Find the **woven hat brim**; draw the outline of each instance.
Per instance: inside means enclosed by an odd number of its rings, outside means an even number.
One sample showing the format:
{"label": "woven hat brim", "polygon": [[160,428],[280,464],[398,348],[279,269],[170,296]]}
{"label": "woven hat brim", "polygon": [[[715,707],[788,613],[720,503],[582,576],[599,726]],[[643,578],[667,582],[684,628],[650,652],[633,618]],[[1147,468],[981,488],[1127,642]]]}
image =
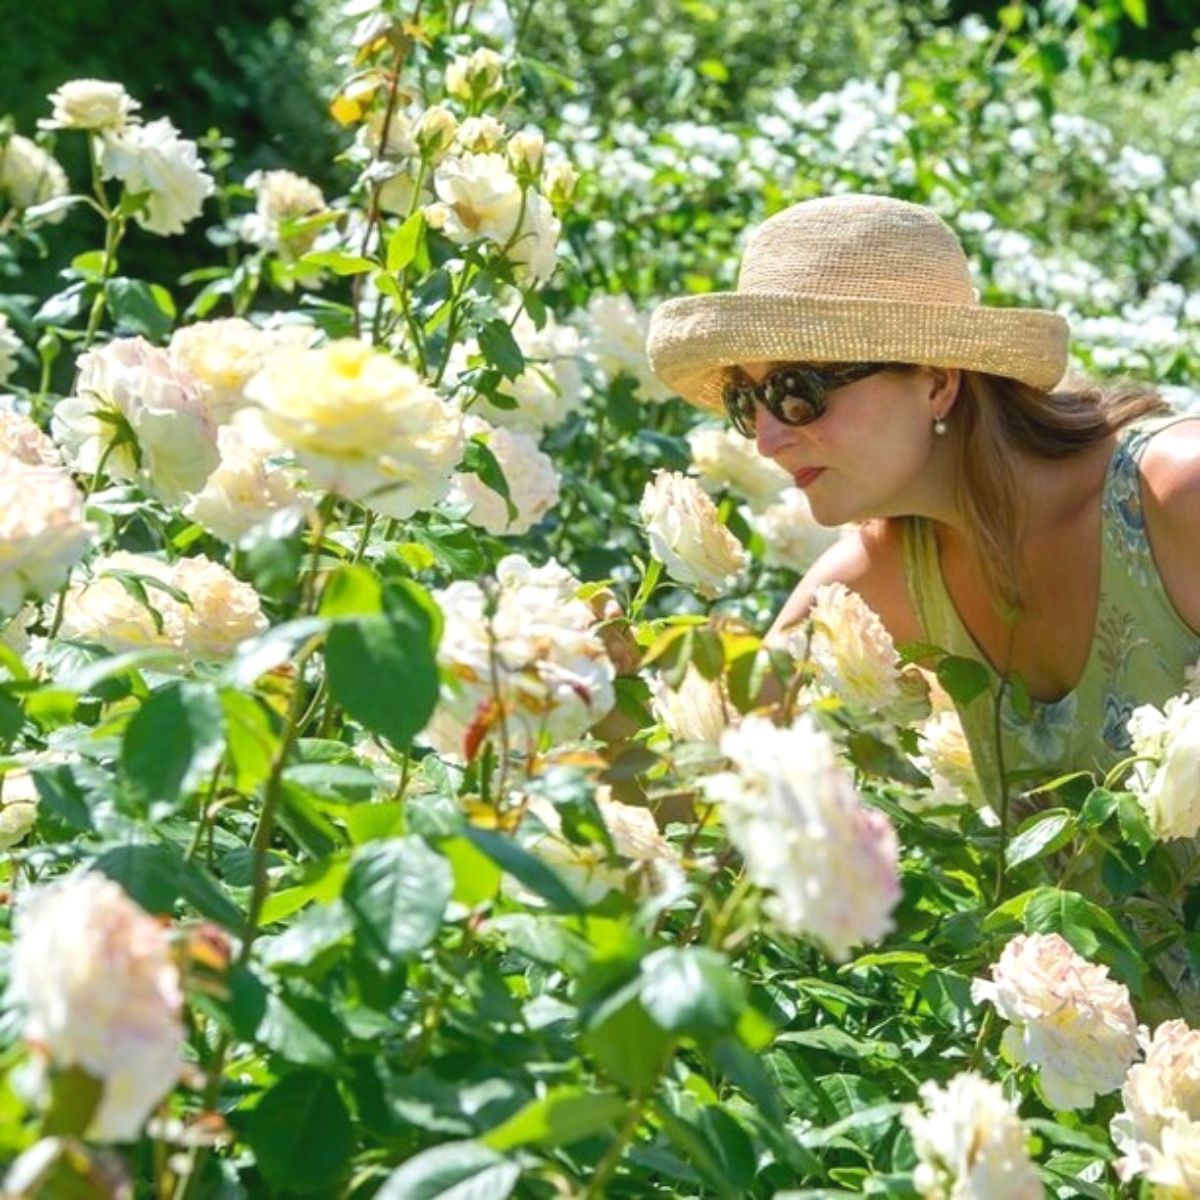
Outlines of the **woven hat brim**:
{"label": "woven hat brim", "polygon": [[1067,365],[1069,326],[1064,316],[1046,310],[965,305],[919,304],[786,293],[724,292],[670,299],[653,312],[646,349],[653,373],[682,398],[695,405],[720,411],[723,369],[734,364],[761,361],[855,362],[860,361],[900,362],[974,370],[1016,379],[1049,391],[1062,379]]}

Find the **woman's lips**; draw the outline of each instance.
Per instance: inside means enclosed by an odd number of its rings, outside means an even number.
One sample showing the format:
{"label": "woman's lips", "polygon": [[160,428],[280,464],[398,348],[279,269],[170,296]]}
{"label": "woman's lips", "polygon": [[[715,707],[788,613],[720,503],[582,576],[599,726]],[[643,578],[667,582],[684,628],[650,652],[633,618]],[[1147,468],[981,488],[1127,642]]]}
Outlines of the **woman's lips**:
{"label": "woman's lips", "polygon": [[796,485],[802,489],[806,488],[810,485],[820,476],[824,473],[825,468],[811,468],[798,471],[793,473],[793,479]]}

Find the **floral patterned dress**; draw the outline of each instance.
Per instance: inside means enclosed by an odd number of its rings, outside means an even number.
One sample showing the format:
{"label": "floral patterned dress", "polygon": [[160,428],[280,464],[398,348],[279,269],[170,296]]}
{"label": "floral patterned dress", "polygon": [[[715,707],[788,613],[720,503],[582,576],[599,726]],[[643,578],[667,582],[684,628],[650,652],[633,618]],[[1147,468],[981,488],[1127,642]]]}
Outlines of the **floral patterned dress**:
{"label": "floral patterned dress", "polygon": [[[1170,424],[1195,417],[1177,415],[1139,420],[1122,429],[1106,474],[1102,504],[1100,593],[1093,640],[1082,676],[1073,690],[1054,702],[1032,702],[1031,711],[1018,714],[1007,691],[999,709],[1004,768],[1012,793],[1071,771],[1088,770],[1102,775],[1131,751],[1127,722],[1133,709],[1142,704],[1158,705],[1186,690],[1185,670],[1200,659],[1200,634],[1187,625],[1171,603],[1154,562],[1144,519],[1139,462],[1151,437]],[[981,786],[995,808],[1000,790],[995,734],[995,696],[1001,681],[964,625],[944,584],[932,523],[918,518],[905,523],[904,548],[910,596],[927,640],[950,653],[985,663],[991,680],[990,690],[958,709]],[[1184,896],[1200,883],[1200,842],[1194,840],[1167,843],[1175,869],[1170,894],[1151,899],[1128,898],[1126,914],[1148,934],[1163,903],[1178,921]],[[1200,982],[1191,963],[1180,960],[1173,968],[1159,961],[1184,1009],[1200,1020]],[[1072,887],[1090,891],[1087,881],[1074,871]]]}

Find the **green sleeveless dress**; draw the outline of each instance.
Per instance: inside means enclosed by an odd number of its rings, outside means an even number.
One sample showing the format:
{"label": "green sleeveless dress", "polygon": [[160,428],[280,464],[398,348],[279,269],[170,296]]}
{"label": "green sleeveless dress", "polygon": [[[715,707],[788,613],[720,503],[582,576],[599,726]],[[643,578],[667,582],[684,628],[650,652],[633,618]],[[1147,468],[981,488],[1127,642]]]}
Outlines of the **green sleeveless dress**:
{"label": "green sleeveless dress", "polygon": [[[1020,716],[1006,692],[1000,711],[1004,771],[1014,792],[1070,771],[1089,770],[1101,774],[1129,753],[1128,719],[1135,706],[1148,703],[1158,705],[1186,689],[1185,670],[1200,658],[1200,633],[1191,629],[1174,608],[1161,581],[1148,541],[1141,500],[1140,458],[1151,436],[1172,423],[1197,418],[1181,414],[1139,420],[1119,431],[1117,445],[1107,469],[1102,504],[1100,593],[1095,629],[1086,665],[1076,688],[1055,702],[1032,703],[1032,711]],[[951,653],[987,664],[991,689],[958,710],[981,786],[994,807],[998,798],[1000,777],[996,752],[994,698],[1001,680],[961,621],[944,584],[932,524],[921,517],[906,521],[903,543],[910,597],[927,641]]]}

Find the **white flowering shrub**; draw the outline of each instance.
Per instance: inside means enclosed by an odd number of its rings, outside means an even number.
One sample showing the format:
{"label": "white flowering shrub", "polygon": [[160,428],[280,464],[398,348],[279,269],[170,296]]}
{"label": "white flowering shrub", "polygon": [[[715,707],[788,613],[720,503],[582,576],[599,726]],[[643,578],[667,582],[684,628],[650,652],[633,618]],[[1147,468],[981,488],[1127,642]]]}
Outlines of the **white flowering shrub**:
{"label": "white flowering shrub", "polygon": [[0,1167],[5,1195],[206,1197],[1013,1196],[1197,1192],[1200,997],[1193,961],[1200,752],[1194,667],[1165,706],[1111,714],[1130,757],[1108,773],[981,783],[958,710],[992,701],[983,664],[894,637],[854,590],[829,584],[792,628],[767,633],[799,576],[843,531],[817,526],[803,492],[746,439],[684,406],[649,372],[648,315],[661,297],[729,286],[747,227],[793,199],[851,189],[895,193],[932,205],[962,232],[986,301],[1056,307],[1072,320],[1077,368],[1155,374],[1187,405],[1200,349],[1196,109],[1184,86],[1144,75],[1135,100],[1109,56],[1115,5],[1006,6],[996,27],[902,0],[783,9],[776,3],[540,5],[352,2],[311,7],[311,63],[339,152],[323,171],[282,144],[246,147],[110,77],[58,80],[33,128],[0,127],[0,894]]}

